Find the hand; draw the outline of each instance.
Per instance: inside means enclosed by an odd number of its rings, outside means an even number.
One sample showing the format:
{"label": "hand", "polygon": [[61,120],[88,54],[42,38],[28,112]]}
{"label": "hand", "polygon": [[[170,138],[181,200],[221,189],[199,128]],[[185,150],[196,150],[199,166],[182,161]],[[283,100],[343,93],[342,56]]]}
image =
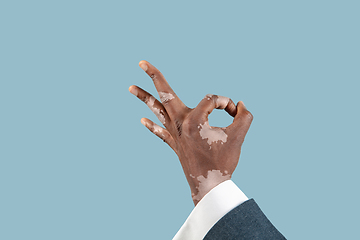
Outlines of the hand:
{"label": "hand", "polygon": [[[214,95],[207,95],[200,102],[196,108],[192,109],[188,108],[177,96],[159,70],[146,61],[140,61],[139,65],[152,79],[160,97],[161,102],[156,99],[149,93],[137,86],[130,86],[129,91],[145,103],[154,113],[165,127],[161,127],[145,117],[141,119],[142,124],[171,147],[178,156],[190,187],[193,201],[195,205],[213,188],[222,182],[230,179],[238,163],[240,155],[242,143],[253,119],[252,115],[240,100],[236,106],[230,98]],[[215,109],[223,109],[234,117],[233,123],[226,128],[222,128],[209,126],[208,119],[208,115]]]}

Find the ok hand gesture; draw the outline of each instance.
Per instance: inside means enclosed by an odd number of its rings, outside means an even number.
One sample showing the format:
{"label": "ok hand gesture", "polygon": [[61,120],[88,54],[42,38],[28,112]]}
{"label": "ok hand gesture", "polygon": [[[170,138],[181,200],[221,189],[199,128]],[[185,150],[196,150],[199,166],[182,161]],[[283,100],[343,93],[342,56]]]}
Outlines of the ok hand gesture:
{"label": "ok hand gesture", "polygon": [[[238,163],[240,155],[242,143],[253,119],[252,115],[240,100],[236,106],[230,98],[210,94],[206,95],[194,109],[190,109],[180,100],[159,70],[146,61],[140,61],[139,65],[152,79],[160,97],[160,101],[149,93],[137,86],[130,86],[129,91],[145,103],[157,117],[164,126],[164,128],[158,125],[146,118],[141,119],[142,124],[146,126],[149,130],[169,145],[175,152],[178,156],[190,187],[193,201],[195,205],[213,188],[222,182],[230,179]],[[227,127],[223,128],[209,126],[208,116],[214,109],[224,109],[234,118],[233,123]]]}

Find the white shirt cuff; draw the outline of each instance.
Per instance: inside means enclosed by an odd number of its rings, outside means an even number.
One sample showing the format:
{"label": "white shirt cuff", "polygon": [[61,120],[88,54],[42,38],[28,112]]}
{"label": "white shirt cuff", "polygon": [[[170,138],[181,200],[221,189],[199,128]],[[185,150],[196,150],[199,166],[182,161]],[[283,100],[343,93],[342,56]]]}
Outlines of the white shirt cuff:
{"label": "white shirt cuff", "polygon": [[202,240],[210,229],[225,215],[233,209],[244,202],[248,200],[245,194],[237,187],[233,181],[227,180],[218,185],[205,195],[195,207],[185,222],[172,240]]}

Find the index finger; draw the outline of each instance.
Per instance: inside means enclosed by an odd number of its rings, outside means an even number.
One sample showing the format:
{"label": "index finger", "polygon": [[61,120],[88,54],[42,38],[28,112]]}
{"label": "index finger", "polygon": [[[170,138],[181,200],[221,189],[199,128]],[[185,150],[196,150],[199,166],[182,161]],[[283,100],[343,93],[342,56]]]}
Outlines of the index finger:
{"label": "index finger", "polygon": [[198,118],[201,122],[208,121],[208,117],[214,109],[223,109],[227,112],[232,116],[235,117],[237,113],[237,109],[234,103],[231,99],[227,97],[210,94],[207,94],[204,99],[203,98],[194,110],[194,115],[198,117]]}
{"label": "index finger", "polygon": [[160,99],[168,113],[170,117],[171,118],[179,112],[186,107],[178,97],[168,83],[160,71],[148,62],[143,60],[139,62],[139,66],[151,77],[156,88],[159,94]]}

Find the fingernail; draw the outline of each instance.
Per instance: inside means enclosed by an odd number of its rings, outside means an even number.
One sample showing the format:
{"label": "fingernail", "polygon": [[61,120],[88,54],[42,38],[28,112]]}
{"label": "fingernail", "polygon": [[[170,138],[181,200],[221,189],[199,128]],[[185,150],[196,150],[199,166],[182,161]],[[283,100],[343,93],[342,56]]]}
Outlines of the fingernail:
{"label": "fingernail", "polygon": [[129,87],[129,92],[136,96],[138,95],[138,89],[137,91],[136,87],[132,86]]}
{"label": "fingernail", "polygon": [[139,65],[144,71],[147,71],[148,67],[146,63],[141,61]]}
{"label": "fingernail", "polygon": [[143,117],[141,120],[141,122],[145,127],[147,127],[147,123]]}

